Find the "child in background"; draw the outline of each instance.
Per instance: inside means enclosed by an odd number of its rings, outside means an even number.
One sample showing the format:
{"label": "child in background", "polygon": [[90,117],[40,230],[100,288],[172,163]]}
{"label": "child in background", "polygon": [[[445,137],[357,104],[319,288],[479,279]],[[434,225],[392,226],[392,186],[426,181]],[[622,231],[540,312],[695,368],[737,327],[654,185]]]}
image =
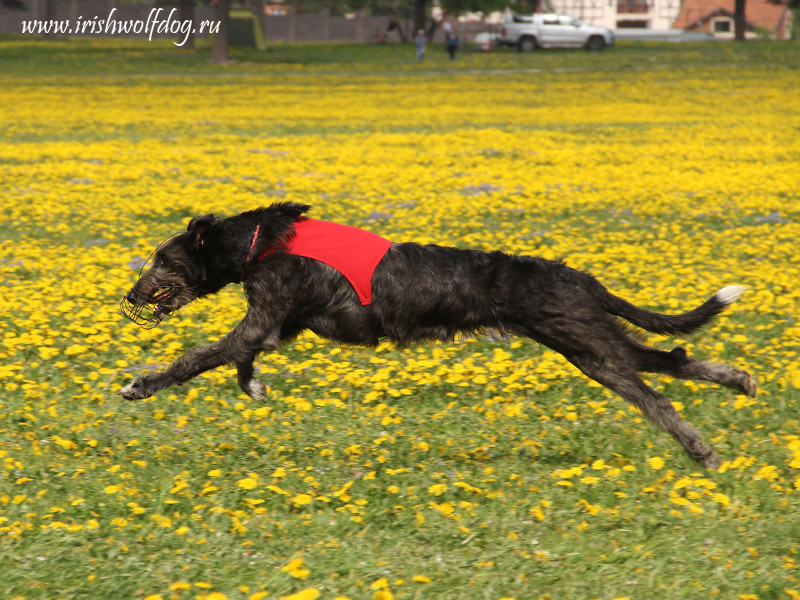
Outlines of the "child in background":
{"label": "child in background", "polygon": [[426,41],[423,29],[419,29],[415,38],[414,37],[414,42],[416,45],[416,52],[418,61],[421,62],[425,59],[425,43]]}

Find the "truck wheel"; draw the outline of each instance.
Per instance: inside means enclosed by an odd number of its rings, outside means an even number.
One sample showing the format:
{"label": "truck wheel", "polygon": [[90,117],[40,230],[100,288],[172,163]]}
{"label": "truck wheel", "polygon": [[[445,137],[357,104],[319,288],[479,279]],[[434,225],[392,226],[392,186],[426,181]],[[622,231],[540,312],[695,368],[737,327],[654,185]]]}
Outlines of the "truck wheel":
{"label": "truck wheel", "polygon": [[518,44],[518,48],[520,52],[531,52],[537,50],[538,46],[536,39],[532,37],[528,36],[520,39]]}
{"label": "truck wheel", "polygon": [[606,45],[604,39],[600,36],[592,36],[587,42],[586,49],[590,51],[602,51]]}

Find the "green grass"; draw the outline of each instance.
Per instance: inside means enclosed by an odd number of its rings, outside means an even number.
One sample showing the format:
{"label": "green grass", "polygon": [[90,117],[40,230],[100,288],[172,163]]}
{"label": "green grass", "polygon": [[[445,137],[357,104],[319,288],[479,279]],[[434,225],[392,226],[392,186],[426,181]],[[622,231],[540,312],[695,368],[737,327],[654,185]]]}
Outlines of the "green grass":
{"label": "green grass", "polygon": [[[763,149],[760,136],[783,141],[800,120],[789,86],[800,63],[798,44],[621,44],[600,54],[572,51],[464,53],[452,64],[433,47],[424,65],[414,63],[412,46],[271,45],[265,53],[234,48],[231,66],[209,66],[207,49],[181,51],[164,42],[73,40],[50,42],[1,38],[0,59],[6,92],[36,92],[43,112],[67,98],[82,97],[90,108],[51,127],[38,126],[38,112],[0,121],[0,140],[10,148],[0,166],[0,194],[14,201],[0,207],[3,257],[3,325],[0,400],[0,598],[104,599],[134,598],[245,600],[262,590],[270,600],[316,587],[322,599],[387,600],[383,580],[395,598],[470,600],[530,599],[757,600],[800,598],[799,468],[789,445],[798,430],[799,392],[789,372],[798,368],[796,258],[798,195],[790,190],[777,198],[764,183],[762,205],[748,205],[749,184],[707,176],[702,182],[712,211],[677,194],[651,208],[661,190],[648,189],[625,206],[624,181],[591,171],[638,160],[674,160],[676,181],[708,168],[685,140],[718,122],[713,106],[735,92],[757,112],[781,115],[779,128],[751,131],[730,146]],[[283,169],[239,150],[292,145],[314,153],[283,171],[292,199],[315,201],[329,181],[386,171],[367,200],[336,187],[319,209],[364,220],[362,207],[426,186],[417,206],[390,209],[406,215],[380,224],[391,234],[443,236],[448,244],[489,246],[527,226],[538,250],[571,251],[570,263],[591,269],[628,290],[675,288],[672,265],[693,267],[699,251],[712,278],[762,280],[761,270],[776,275],[756,290],[767,308],[746,299],[717,324],[681,343],[719,360],[744,361],[758,376],[764,395],[751,404],[715,386],[655,381],[721,454],[736,462],[717,474],[690,463],[670,437],[644,422],[640,415],[533,342],[479,338],[410,349],[344,349],[307,337],[257,361],[272,396],[264,408],[241,395],[232,369],[221,369],[143,402],[122,403],[114,393],[144,366],[159,366],[235,325],[245,302],[237,288],[186,312],[149,337],[116,315],[114,306],[133,273],[119,270],[146,246],[170,234],[203,204],[246,205],[274,184],[272,170],[257,182],[240,178],[238,169]],[[281,122],[281,111],[325,90],[334,108],[338,91],[360,86],[365,98],[396,85],[397,99],[432,84],[447,101],[442,114],[462,109],[457,90],[442,95],[443,86],[477,76],[484,87],[486,112],[510,106],[520,115],[534,107],[587,111],[622,98],[632,113],[674,84],[709,112],[687,110],[664,124],[620,115],[561,126],[557,118],[516,123],[507,111],[485,121],[416,122],[413,110],[397,123],[352,106],[351,121],[328,121],[309,110],[308,121]],[[243,108],[254,89],[277,96],[258,122],[242,123],[230,112],[210,123],[218,107],[195,97],[204,124],[135,120],[158,112],[125,103],[130,94],[156,105],[199,83],[229,92],[231,106]],[[434,198],[439,186],[465,187],[504,169],[559,184],[517,200],[513,190],[471,200],[449,215]],[[712,164],[741,164],[749,177],[776,184],[800,158],[796,145],[787,144],[766,157],[755,153]],[[418,146],[419,158],[388,157],[384,166],[337,152],[366,148]],[[542,141],[505,150],[468,145],[484,131]],[[648,144],[654,129],[667,130],[687,152],[686,160]],[[533,378],[510,392],[502,380],[514,371],[496,351],[503,350]],[[210,180],[222,172],[231,178],[235,199],[215,197],[228,189]],[[569,157],[546,145],[551,139],[574,145]],[[298,556],[309,571],[281,569]],[[11,334],[45,333],[20,345]],[[38,348],[53,346],[60,355],[42,359]],[[695,271],[686,286],[710,285]],[[142,168],[135,155],[158,148]],[[53,203],[52,213],[38,214],[37,201]],[[740,260],[745,273],[733,273],[730,254]],[[312,167],[329,179],[309,184]],[[518,209],[525,201],[530,216],[523,224]],[[709,249],[708,237],[732,242]],[[447,141],[431,150],[427,144],[439,135]],[[671,191],[672,173],[658,182]],[[504,96],[505,87],[531,95]],[[410,170],[419,180],[397,182]],[[69,183],[97,175],[94,184]],[[783,221],[762,219],[778,211]]]}

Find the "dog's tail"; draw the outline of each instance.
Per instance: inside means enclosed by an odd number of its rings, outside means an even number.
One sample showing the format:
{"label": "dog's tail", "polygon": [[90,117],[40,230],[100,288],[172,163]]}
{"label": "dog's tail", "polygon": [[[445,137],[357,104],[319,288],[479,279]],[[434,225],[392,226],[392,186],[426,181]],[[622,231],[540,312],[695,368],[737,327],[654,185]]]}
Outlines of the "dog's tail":
{"label": "dog's tail", "polygon": [[722,288],[713,296],[696,308],[683,314],[669,315],[653,312],[638,307],[612,294],[603,287],[604,293],[600,295],[601,304],[606,312],[620,317],[639,327],[651,332],[661,334],[670,334],[689,333],[707,324],[730,304],[736,301],[744,292],[747,288],[733,285]]}

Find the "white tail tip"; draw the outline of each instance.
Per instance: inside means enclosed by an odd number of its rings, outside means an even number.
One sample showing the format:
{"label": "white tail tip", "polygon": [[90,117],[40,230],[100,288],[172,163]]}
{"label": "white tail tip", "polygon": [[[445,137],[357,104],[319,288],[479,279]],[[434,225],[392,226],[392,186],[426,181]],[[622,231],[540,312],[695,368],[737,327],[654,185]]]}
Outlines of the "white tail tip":
{"label": "white tail tip", "polygon": [[716,299],[720,302],[726,305],[733,303],[746,291],[747,287],[732,285],[734,286],[728,286],[721,289],[716,293]]}

